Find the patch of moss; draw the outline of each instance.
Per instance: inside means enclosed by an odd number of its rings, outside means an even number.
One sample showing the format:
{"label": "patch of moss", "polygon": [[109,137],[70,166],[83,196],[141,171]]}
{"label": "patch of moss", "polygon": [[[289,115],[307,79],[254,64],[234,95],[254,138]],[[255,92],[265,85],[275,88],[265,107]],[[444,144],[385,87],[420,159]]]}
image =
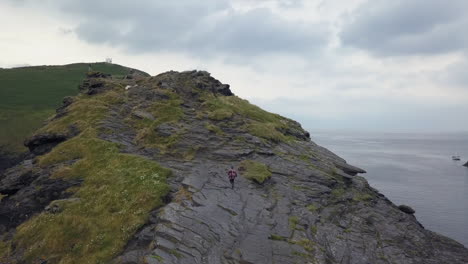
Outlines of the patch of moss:
{"label": "patch of moss", "polygon": [[264,182],[266,180],[271,177],[272,173],[271,173],[266,165],[262,163],[250,160],[245,160],[240,163],[240,165],[243,171],[242,175],[246,178],[250,180],[252,180],[260,184]]}
{"label": "patch of moss", "polygon": [[12,253],[12,246],[10,242],[5,242],[0,240],[0,260],[2,264],[2,262],[9,263],[6,261],[8,261],[7,257],[9,257]]}
{"label": "patch of moss", "polygon": [[70,125],[75,125],[81,132],[91,127],[97,127],[99,121],[103,119],[109,111],[109,107],[118,103],[122,102],[124,96],[117,91],[112,90],[105,93],[92,96],[86,95],[82,95],[78,96],[76,101],[69,106],[67,115],[48,123],[47,125],[38,130],[38,133],[42,133],[47,132],[61,134],[67,134],[69,130]]}
{"label": "patch of moss", "polygon": [[205,123],[205,128],[211,132],[215,133],[216,135],[220,135],[219,136],[224,134],[222,130],[217,126],[213,124],[209,123]]}
{"label": "patch of moss", "polygon": [[287,137],[276,129],[276,125],[273,123],[264,123],[256,121],[252,121],[245,127],[247,131],[253,135],[258,137],[276,142],[285,142],[287,139]]}
{"label": "patch of moss", "polygon": [[169,253],[177,258],[179,258],[183,257],[183,255],[175,249],[171,249],[170,248]]}
{"label": "patch of moss", "polygon": [[193,160],[195,157],[197,153],[200,148],[201,147],[197,145],[193,145],[195,146],[192,146],[186,151],[182,153],[182,158],[187,161]]}
{"label": "patch of moss", "polygon": [[318,210],[318,206],[315,204],[309,204],[307,207],[307,208],[310,212],[314,212]]}
{"label": "patch of moss", "polygon": [[290,120],[281,116],[280,115],[268,112],[252,104],[247,101],[235,96],[219,96],[217,97],[206,92],[203,97],[204,102],[203,105],[211,119],[222,120],[232,117],[230,115],[239,115],[247,120],[247,124],[244,128],[250,133],[254,135],[268,140],[281,141],[286,141],[293,138],[286,136],[280,131],[281,129],[285,130],[292,124]]}
{"label": "patch of moss", "polygon": [[318,230],[317,226],[314,225],[310,227],[310,230],[313,235],[316,235]]}
{"label": "patch of moss", "polygon": [[169,90],[162,90],[161,92],[167,95],[170,98],[166,100],[160,100],[155,103],[148,109],[150,113],[157,117],[156,121],[156,125],[168,122],[178,122],[183,116],[183,111],[180,105],[184,102],[176,93]]}
{"label": "patch of moss", "polygon": [[180,204],[181,203],[184,201],[192,201],[192,192],[188,191],[188,189],[184,187],[180,187],[178,191],[176,192],[174,196],[174,200],[175,202]]}
{"label": "patch of moss", "polygon": [[333,189],[331,192],[331,194],[334,198],[338,198],[344,195],[345,194],[345,190],[342,188],[335,188],[337,189]]}
{"label": "patch of moss", "polygon": [[157,117],[156,120],[140,119],[135,119],[131,120],[132,126],[137,128],[137,134],[136,139],[137,143],[141,144],[147,147],[160,149],[163,154],[167,152],[178,142],[183,131],[179,131],[169,136],[161,136],[157,131],[158,126],[165,123],[170,123],[174,124],[180,121],[184,115],[181,105],[183,102],[176,93],[168,90],[162,90],[161,92],[166,94],[170,99],[158,101],[147,109],[150,113]]}
{"label": "patch of moss", "polygon": [[291,240],[290,242],[291,244],[295,244],[300,246],[306,251],[304,252],[295,251],[291,254],[307,259],[308,263],[316,263],[315,253],[315,247],[316,243],[308,239],[302,239],[300,240]]}
{"label": "patch of moss", "polygon": [[236,136],[234,139],[235,142],[243,143],[247,142],[246,141],[245,137],[241,136]]}
{"label": "patch of moss", "polygon": [[231,118],[233,114],[233,112],[227,109],[226,109],[220,108],[222,109],[217,109],[213,111],[208,114],[208,118],[210,119],[219,121]]}
{"label": "patch of moss", "polygon": [[309,258],[309,254],[302,252],[297,251],[293,251],[292,254],[296,256],[298,256],[304,258]]}
{"label": "patch of moss", "polygon": [[358,202],[364,202],[372,200],[373,196],[367,193],[358,193],[353,196],[353,201]]}
{"label": "patch of moss", "polygon": [[163,263],[164,262],[164,258],[158,255],[151,255],[151,258],[156,259],[159,263]]}
{"label": "patch of moss", "polygon": [[315,242],[312,241],[308,239],[302,239],[300,240],[295,240],[290,242],[293,244],[294,244],[298,245],[302,247],[308,252],[313,252],[314,250]]}
{"label": "patch of moss", "polygon": [[7,194],[1,194],[0,192],[0,201],[1,203],[2,199],[8,196]]}
{"label": "patch of moss", "polygon": [[310,158],[311,159],[308,155],[303,154],[299,156],[299,159],[304,160],[302,161],[310,162]]}
{"label": "patch of moss", "polygon": [[297,228],[297,226],[299,222],[299,218],[296,216],[290,216],[288,220],[290,228],[293,230],[296,230]]}
{"label": "patch of moss", "polygon": [[279,235],[273,234],[272,233],[268,239],[272,240],[281,241],[287,241],[289,240],[285,237]]}

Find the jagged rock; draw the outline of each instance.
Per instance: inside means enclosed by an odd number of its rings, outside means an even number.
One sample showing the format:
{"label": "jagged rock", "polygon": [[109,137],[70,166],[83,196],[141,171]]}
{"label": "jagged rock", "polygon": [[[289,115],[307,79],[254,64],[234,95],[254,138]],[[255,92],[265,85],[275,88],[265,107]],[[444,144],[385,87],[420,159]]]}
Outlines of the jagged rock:
{"label": "jagged rock", "polygon": [[70,198],[66,199],[61,199],[55,200],[45,207],[45,209],[44,209],[46,212],[54,214],[62,212],[64,203],[69,203],[78,202],[81,200],[78,198]]}
{"label": "jagged rock", "polygon": [[83,81],[83,83],[78,87],[80,91],[89,95],[92,95],[104,92],[111,88],[107,84],[106,86],[106,81],[110,76],[109,74],[105,74],[100,72],[91,72],[87,74],[87,79]]}
{"label": "jagged rock", "polygon": [[26,154],[22,153],[13,153],[9,151],[5,150],[0,146],[0,174],[5,170],[11,167],[12,167],[18,163],[22,161],[21,160],[25,158]]}
{"label": "jagged rock", "polygon": [[62,105],[58,108],[56,110],[56,114],[55,118],[59,118],[65,115],[66,113],[66,108],[73,103],[75,99],[71,96],[66,96],[68,97],[64,97],[64,99],[62,101]]}
{"label": "jagged rock", "polygon": [[[194,71],[179,72],[171,71],[163,73],[153,77],[159,87],[166,89],[170,87],[174,89],[180,93],[186,96],[193,96],[193,88],[197,88],[203,90],[212,92],[214,94],[226,96],[232,96],[234,95],[230,89],[230,86],[227,84],[223,84],[218,80],[212,77],[209,72],[203,71],[198,71],[194,70]],[[192,85],[184,85],[184,81],[188,79],[192,82]]]}
{"label": "jagged rock", "polygon": [[43,134],[37,134],[26,140],[24,143],[25,146],[28,147],[31,152],[36,155],[41,155],[46,153],[50,151],[53,147],[67,139],[67,135],[49,133],[45,133]]}
{"label": "jagged rock", "polygon": [[31,160],[27,160],[14,167],[7,170],[0,179],[0,195],[5,196],[0,203],[0,229],[5,231],[14,228],[31,217],[36,213],[41,211],[53,200],[66,198],[72,194],[66,192],[67,188],[81,184],[81,180],[73,180],[49,179],[50,171],[36,168],[32,171],[32,165]]}
{"label": "jagged rock", "polygon": [[143,119],[155,120],[155,117],[150,113],[145,111],[139,110],[137,110],[132,112],[132,115],[138,118]]}
{"label": "jagged rock", "polygon": [[397,207],[403,212],[409,214],[414,214],[415,212],[415,210],[409,206],[405,205],[401,205]]}
{"label": "jagged rock", "polygon": [[348,163],[338,161],[334,163],[336,167],[342,170],[346,173],[353,176],[358,174],[359,173],[366,173],[366,171],[357,167],[347,164]]}
{"label": "jagged rock", "polygon": [[[173,173],[167,180],[172,192],[163,199],[164,205],[148,213],[148,220],[128,241],[122,252],[118,252],[110,263],[164,263],[184,264],[253,263],[257,264],[282,263],[353,264],[370,263],[381,264],[388,263],[409,264],[468,263],[468,250],[457,242],[424,229],[414,216],[403,214],[398,207],[369,185],[365,179],[357,175],[366,171],[348,164],[345,160],[310,140],[310,135],[295,121],[282,119],[289,127],[278,132],[288,136],[286,141],[268,139],[247,129],[249,118],[235,113],[229,120],[214,121],[204,117],[205,107],[201,93],[214,97],[231,96],[230,89],[204,71],[170,72],[145,78],[126,92],[122,87],[135,84],[132,79],[121,80],[116,90],[126,97],[123,102],[111,107],[104,119],[98,122],[98,128],[107,131],[98,135],[99,139],[115,143],[121,152],[155,161]],[[49,178],[56,167],[61,167],[63,163],[42,167],[30,161],[12,168],[0,180],[0,193],[10,193],[0,201],[0,230],[11,230],[45,208],[51,213],[60,214],[61,208],[57,200],[70,198],[66,190],[81,182]],[[145,130],[141,133],[141,127],[133,126],[135,109],[144,111],[156,103],[164,103],[174,99],[168,96],[168,92],[177,94],[183,116],[180,120],[159,124],[159,114],[155,130]],[[261,163],[271,172],[271,177],[261,185],[244,177],[245,171],[240,171],[232,190],[226,172],[232,165],[237,169],[245,159]],[[159,142],[147,146],[137,141],[144,134]],[[213,133],[206,127],[210,124],[219,128],[222,133]],[[113,89],[100,75],[95,80],[105,82],[105,89]],[[166,141],[170,143],[165,150],[157,147]],[[85,89],[81,92],[87,93],[91,83],[88,79]],[[21,258],[21,248],[15,248]],[[142,175],[132,175],[136,180]]]}
{"label": "jagged rock", "polygon": [[280,131],[286,135],[292,136],[303,140],[310,140],[310,133],[306,131],[303,130],[301,126],[298,122],[291,120],[289,120],[287,128],[280,129]]}
{"label": "jagged rock", "polygon": [[162,136],[167,137],[173,134],[174,134],[177,129],[174,126],[167,123],[164,123],[160,125],[156,128],[157,133]]}

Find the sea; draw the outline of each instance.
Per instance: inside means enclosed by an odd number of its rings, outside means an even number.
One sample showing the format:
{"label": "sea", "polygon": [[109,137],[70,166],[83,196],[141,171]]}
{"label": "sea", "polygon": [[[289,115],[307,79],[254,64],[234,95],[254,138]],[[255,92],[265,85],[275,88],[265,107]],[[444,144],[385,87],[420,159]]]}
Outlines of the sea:
{"label": "sea", "polygon": [[[368,181],[371,186],[377,189],[397,205],[404,204],[412,207],[418,220],[426,228],[456,240],[468,247],[468,167],[461,166],[468,161],[468,133],[425,134],[407,133],[380,133],[321,131],[315,132],[309,129],[313,141],[337,154],[351,164],[366,170],[367,174],[362,174]],[[451,160],[454,155],[460,156],[461,161]]]}

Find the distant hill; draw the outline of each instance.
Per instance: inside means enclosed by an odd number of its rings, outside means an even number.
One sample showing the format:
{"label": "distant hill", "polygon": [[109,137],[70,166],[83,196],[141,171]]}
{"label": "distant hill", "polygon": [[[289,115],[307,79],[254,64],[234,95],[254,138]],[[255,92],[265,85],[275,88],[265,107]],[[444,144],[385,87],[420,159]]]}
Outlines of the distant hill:
{"label": "distant hill", "polygon": [[23,145],[24,138],[40,127],[45,119],[50,116],[61,103],[63,97],[67,96],[76,95],[78,91],[77,87],[83,80],[88,69],[88,65],[91,65],[92,70],[111,74],[115,77],[123,77],[129,72],[130,68],[115,64],[103,63],[78,63],[60,66],[44,66],[24,67],[8,69],[0,69],[0,151],[17,152],[21,152],[27,150]]}

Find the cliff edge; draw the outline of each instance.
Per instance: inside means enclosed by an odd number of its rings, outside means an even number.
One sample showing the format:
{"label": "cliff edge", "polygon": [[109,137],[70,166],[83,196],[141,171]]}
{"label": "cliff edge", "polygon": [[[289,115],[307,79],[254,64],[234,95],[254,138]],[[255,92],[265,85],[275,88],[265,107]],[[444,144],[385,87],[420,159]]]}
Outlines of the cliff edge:
{"label": "cliff edge", "polygon": [[[176,72],[172,71],[151,77],[136,74],[121,79],[93,72],[80,87],[81,94],[66,99],[53,118],[25,143],[34,156],[0,175],[0,262],[13,263],[104,263],[240,263],[244,264],[275,263],[426,263],[468,263],[468,249],[455,241],[425,229],[409,211],[404,212],[367,183],[359,174],[365,172],[311,141],[309,133],[293,120],[267,112],[234,95],[229,86],[218,81],[203,71]],[[233,165],[239,172],[233,190],[227,179],[227,171]]]}

